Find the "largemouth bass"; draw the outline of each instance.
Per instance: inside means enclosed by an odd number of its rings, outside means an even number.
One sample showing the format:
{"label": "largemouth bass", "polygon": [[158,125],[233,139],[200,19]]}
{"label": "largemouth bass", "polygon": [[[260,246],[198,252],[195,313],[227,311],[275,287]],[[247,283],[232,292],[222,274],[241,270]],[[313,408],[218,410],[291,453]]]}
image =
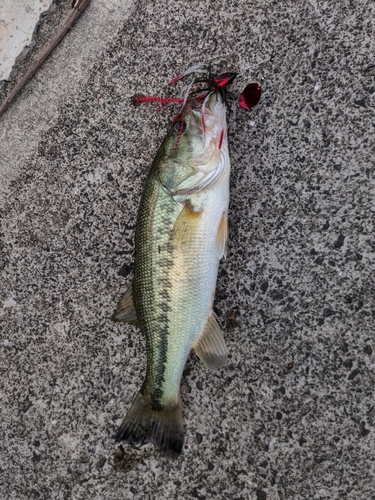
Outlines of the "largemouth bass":
{"label": "largemouth bass", "polygon": [[116,308],[113,319],[138,325],[145,335],[147,350],[147,368],[144,382],[118,432],[116,440],[134,444],[152,443],[168,455],[176,455],[181,452],[184,438],[180,386],[184,366],[192,348],[208,369],[221,368],[227,361],[227,351],[220,326],[213,311],[213,305],[219,262],[226,253],[228,233],[227,215],[228,211],[230,166],[227,137],[226,108],[223,88],[210,81],[208,89],[196,96],[186,98],[183,106],[170,128],[153,162],[144,187],[137,220],[135,248],[136,252],[134,281]]}

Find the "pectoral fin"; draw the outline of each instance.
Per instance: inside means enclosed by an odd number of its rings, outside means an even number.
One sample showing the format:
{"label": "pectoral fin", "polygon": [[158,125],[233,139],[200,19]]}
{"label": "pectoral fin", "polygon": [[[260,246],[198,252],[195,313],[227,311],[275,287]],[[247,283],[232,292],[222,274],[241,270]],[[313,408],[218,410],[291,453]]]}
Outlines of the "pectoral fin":
{"label": "pectoral fin", "polygon": [[219,259],[220,259],[224,256],[225,259],[226,257],[227,250],[228,232],[228,221],[226,212],[224,211],[221,218],[218,228],[216,238],[216,243],[218,255]]}
{"label": "pectoral fin", "polygon": [[172,239],[176,244],[181,245],[188,245],[192,241],[194,241],[194,237],[196,233],[198,227],[198,223],[202,214],[202,210],[196,211],[193,206],[189,199],[187,200],[183,208],[177,218],[172,231]]}
{"label": "pectoral fin", "polygon": [[227,362],[228,355],[227,350],[221,329],[218,323],[216,315],[213,312],[212,315],[208,318],[203,332],[199,339],[193,346],[194,351],[208,369],[216,369],[224,366]]}
{"label": "pectoral fin", "polygon": [[133,284],[131,284],[117,306],[117,307],[111,318],[112,320],[127,323],[129,323],[133,325],[138,326],[138,322],[133,300]]}

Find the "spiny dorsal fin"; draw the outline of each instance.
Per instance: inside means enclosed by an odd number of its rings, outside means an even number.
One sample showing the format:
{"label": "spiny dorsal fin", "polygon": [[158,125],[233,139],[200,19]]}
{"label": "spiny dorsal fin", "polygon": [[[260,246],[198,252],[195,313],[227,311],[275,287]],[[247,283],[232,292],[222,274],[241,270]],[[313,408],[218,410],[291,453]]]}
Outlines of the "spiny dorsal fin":
{"label": "spiny dorsal fin", "polygon": [[133,300],[133,284],[131,284],[126,292],[120,301],[111,319],[115,321],[123,322],[125,323],[129,323],[133,325],[138,326],[138,322]]}
{"label": "spiny dorsal fin", "polygon": [[216,369],[224,366],[227,362],[228,354],[227,350],[221,329],[218,323],[216,315],[213,312],[212,315],[208,318],[202,334],[198,340],[193,346],[194,351],[208,369]]}
{"label": "spiny dorsal fin", "polygon": [[220,259],[224,256],[225,259],[226,257],[227,250],[228,232],[228,220],[226,212],[224,211],[221,218],[218,228],[216,238],[216,243],[218,254],[219,259]]}

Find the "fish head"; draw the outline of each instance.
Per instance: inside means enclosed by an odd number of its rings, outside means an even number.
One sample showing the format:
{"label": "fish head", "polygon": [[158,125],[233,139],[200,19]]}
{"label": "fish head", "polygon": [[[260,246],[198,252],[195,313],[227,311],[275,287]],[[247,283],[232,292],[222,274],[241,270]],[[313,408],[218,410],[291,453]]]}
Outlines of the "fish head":
{"label": "fish head", "polygon": [[208,179],[213,180],[217,177],[217,169],[225,166],[222,160],[223,155],[227,157],[229,162],[227,139],[226,106],[224,99],[220,90],[210,92],[204,99],[194,99],[188,100],[183,108],[173,121],[161,148],[158,165],[160,181],[165,188],[173,194],[177,193],[181,195],[190,194],[191,190],[197,190],[207,186]]}
{"label": "fish head", "polygon": [[216,140],[219,148],[221,130],[226,130],[226,108],[225,103],[220,91],[216,91],[210,93],[203,101],[195,99],[189,102],[189,99],[184,107],[175,118],[168,133],[169,138],[170,154],[181,155],[187,154],[189,157],[201,154],[212,139]]}

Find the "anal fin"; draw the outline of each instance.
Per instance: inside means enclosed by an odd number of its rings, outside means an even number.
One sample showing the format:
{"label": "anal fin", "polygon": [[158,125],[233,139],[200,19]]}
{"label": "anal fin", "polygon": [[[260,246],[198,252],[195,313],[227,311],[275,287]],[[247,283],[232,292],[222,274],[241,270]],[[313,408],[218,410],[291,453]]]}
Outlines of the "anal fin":
{"label": "anal fin", "polygon": [[227,363],[228,353],[221,329],[216,316],[213,312],[212,315],[208,318],[202,334],[198,340],[193,346],[194,351],[208,369],[216,369],[222,367]]}
{"label": "anal fin", "polygon": [[133,297],[133,284],[131,284],[117,306],[117,307],[111,318],[112,320],[127,323],[129,323],[133,325],[138,326],[137,314],[134,306]]}

